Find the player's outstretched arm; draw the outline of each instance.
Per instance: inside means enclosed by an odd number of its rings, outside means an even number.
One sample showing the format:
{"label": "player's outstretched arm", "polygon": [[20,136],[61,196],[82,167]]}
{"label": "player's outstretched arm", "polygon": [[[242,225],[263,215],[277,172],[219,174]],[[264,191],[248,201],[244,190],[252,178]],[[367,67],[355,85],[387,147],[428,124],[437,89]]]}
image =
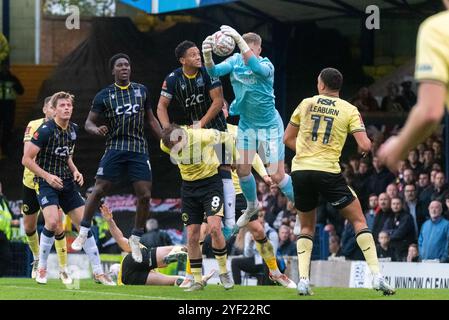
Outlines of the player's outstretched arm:
{"label": "player's outstretched arm", "polygon": [[443,83],[434,81],[425,81],[419,86],[418,95],[418,100],[416,106],[412,108],[406,123],[404,127],[401,131],[398,136],[392,137],[385,142],[378,151],[378,158],[391,170],[396,171],[399,160],[404,159],[409,151],[427,138],[438,126],[444,114],[444,104],[446,93],[446,88]]}
{"label": "player's outstretched arm", "polygon": [[104,219],[105,219],[108,224],[111,234],[116,241],[117,243],[123,251],[127,252],[131,252],[131,248],[129,247],[128,240],[129,239],[125,238],[122,232],[118,227],[113,219],[113,215],[111,211],[107,205],[103,204],[100,208],[100,211]]}
{"label": "player's outstretched arm", "polygon": [[366,133],[366,131],[356,131],[358,132],[354,132],[353,135],[359,147],[363,153],[368,153],[371,149],[372,144]]}
{"label": "player's outstretched arm", "polygon": [[41,168],[34,160],[39,152],[40,151],[40,147],[32,143],[28,145],[22,158],[22,164],[37,176],[42,178],[46,180],[53,188],[58,189],[62,189],[63,185],[62,180],[58,177],[49,173]]}
{"label": "player's outstretched arm", "polygon": [[108,131],[108,127],[104,125],[100,126],[97,126],[97,123],[99,123],[99,119],[100,117],[99,113],[91,111],[90,111],[86,120],[85,125],[84,127],[87,132],[94,135],[105,136],[107,135]]}
{"label": "player's outstretched arm", "polygon": [[296,139],[298,134],[299,128],[300,127],[295,125],[290,122],[287,127],[285,131],[283,140],[285,145],[290,149],[296,153]]}

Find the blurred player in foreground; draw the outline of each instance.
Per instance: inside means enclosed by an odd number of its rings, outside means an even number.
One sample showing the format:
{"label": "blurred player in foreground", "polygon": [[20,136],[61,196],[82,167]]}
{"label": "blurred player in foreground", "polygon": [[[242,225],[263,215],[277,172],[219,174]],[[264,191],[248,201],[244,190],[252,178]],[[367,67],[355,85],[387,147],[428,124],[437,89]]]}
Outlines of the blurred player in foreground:
{"label": "blurred player in foreground", "polygon": [[[382,145],[378,152],[379,160],[386,164],[389,169],[397,172],[399,161],[406,158],[408,152],[428,137],[439,125],[444,114],[444,106],[449,107],[449,13],[447,10],[426,19],[421,25],[418,33],[417,42],[416,58],[415,77],[420,83],[418,91],[418,99],[417,103],[410,113],[407,121],[403,128],[398,135],[390,138]],[[449,8],[449,0],[442,1],[448,10]]]}

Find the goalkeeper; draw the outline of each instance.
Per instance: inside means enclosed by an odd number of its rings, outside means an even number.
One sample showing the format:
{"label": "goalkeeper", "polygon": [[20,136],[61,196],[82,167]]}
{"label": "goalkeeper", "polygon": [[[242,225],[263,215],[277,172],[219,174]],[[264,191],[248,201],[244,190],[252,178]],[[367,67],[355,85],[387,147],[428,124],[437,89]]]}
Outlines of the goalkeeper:
{"label": "goalkeeper", "polygon": [[221,26],[221,31],[234,39],[241,52],[235,54],[220,64],[215,65],[212,59],[213,36],[208,36],[203,43],[202,50],[206,68],[211,77],[218,77],[229,74],[235,97],[230,106],[230,115],[240,115],[237,138],[237,147],[240,157],[237,163],[237,173],[239,177],[239,182],[247,203],[246,210],[238,220],[236,224],[240,227],[245,226],[258,211],[258,206],[255,179],[251,172],[251,167],[256,153],[258,153],[267,166],[268,174],[290,201],[294,202],[293,189],[291,179],[285,172],[284,166],[285,148],[283,141],[284,126],[281,118],[275,107],[275,99],[273,86],[274,80],[274,66],[267,57],[260,57],[262,41],[261,37],[255,33],[247,33],[242,36],[235,30],[228,26]]}

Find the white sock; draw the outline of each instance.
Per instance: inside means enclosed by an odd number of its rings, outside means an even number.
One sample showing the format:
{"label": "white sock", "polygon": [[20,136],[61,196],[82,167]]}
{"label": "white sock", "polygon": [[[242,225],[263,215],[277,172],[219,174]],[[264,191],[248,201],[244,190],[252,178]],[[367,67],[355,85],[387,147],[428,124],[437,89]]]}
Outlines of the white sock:
{"label": "white sock", "polygon": [[230,228],[234,227],[235,223],[235,201],[236,197],[234,185],[232,179],[222,179],[223,184],[224,198],[224,224],[225,226]]}
{"label": "white sock", "polygon": [[80,226],[80,230],[79,233],[87,236],[87,235],[90,230],[90,228],[85,228],[87,227]]}
{"label": "white sock", "polygon": [[[39,261],[38,267],[40,268],[47,269],[47,260],[55,240],[53,232],[48,231],[44,227],[44,231],[41,234],[40,240]],[[49,237],[50,233],[53,233],[53,236]]]}
{"label": "white sock", "polygon": [[89,237],[88,237],[83,247],[84,250],[88,257],[91,264],[92,268],[94,274],[102,274],[104,273],[103,269],[99,255],[99,251],[94,238],[95,237],[91,236]]}

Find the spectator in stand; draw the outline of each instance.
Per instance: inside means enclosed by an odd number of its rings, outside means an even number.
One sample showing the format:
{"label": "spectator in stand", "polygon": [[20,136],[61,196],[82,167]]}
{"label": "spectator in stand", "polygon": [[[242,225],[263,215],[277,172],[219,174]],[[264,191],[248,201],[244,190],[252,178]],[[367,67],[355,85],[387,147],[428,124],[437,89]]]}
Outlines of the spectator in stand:
{"label": "spectator in stand", "polygon": [[399,197],[399,193],[397,185],[395,183],[391,183],[387,186],[386,191],[386,192],[390,199],[392,199],[398,197]]}
{"label": "spectator in stand", "polygon": [[390,242],[390,237],[387,231],[381,231],[379,234],[378,239],[378,243],[376,246],[377,254],[378,258],[381,258],[385,259],[390,258],[390,261],[395,261],[395,253],[393,248],[391,247]]}
{"label": "spectator in stand", "polygon": [[412,89],[412,82],[410,81],[404,81],[401,83],[402,89],[402,93],[401,95],[406,103],[406,106],[405,111],[410,111],[412,107],[416,104],[417,100],[416,94],[415,93]]}
{"label": "spectator in stand", "polygon": [[442,216],[443,210],[441,202],[437,201],[431,201],[429,208],[430,219],[425,222],[424,223],[420,232],[418,241],[420,256],[422,260],[432,260],[437,259],[441,262],[448,262],[449,232],[449,221]]}
{"label": "spectator in stand", "polygon": [[285,216],[289,216],[286,212],[286,210],[288,199],[284,194],[280,192],[279,188],[275,185],[273,189],[277,189],[276,193],[277,193],[274,204],[268,208],[267,207],[265,218],[265,220],[269,225],[277,230],[281,223],[278,221],[279,222],[275,227],[275,223],[278,216],[281,212],[281,217],[283,217],[285,212]]}
{"label": "spectator in stand", "polygon": [[277,231],[283,225],[290,226],[290,223],[295,221],[296,211],[292,202],[288,201],[288,199],[284,196],[280,194],[278,197],[284,201],[286,202],[286,206],[278,213],[276,218],[274,222],[273,221],[273,226]]}
{"label": "spectator in stand", "polygon": [[432,144],[432,148],[434,152],[434,157],[436,162],[441,163],[439,164],[443,163],[443,162],[442,143],[439,141],[434,141]]}
{"label": "spectator in stand", "polygon": [[359,172],[360,160],[359,156],[358,155],[354,155],[349,158],[349,165],[352,169],[353,174],[357,174]]}
{"label": "spectator in stand", "polygon": [[445,206],[442,206],[446,208],[443,215],[445,219],[448,219],[449,221],[449,195],[448,193],[445,197]]}
{"label": "spectator in stand", "polygon": [[399,94],[399,89],[398,85],[392,82],[390,82],[387,86],[387,96],[385,96],[382,100],[381,107],[381,111],[390,112],[402,112],[407,109],[407,103],[405,99],[401,96]]}
{"label": "spectator in stand", "polygon": [[419,198],[423,190],[425,190],[430,184],[430,178],[429,173],[425,172],[421,172],[419,175],[418,179],[418,183],[417,194]]}
{"label": "spectator in stand", "polygon": [[366,210],[368,201],[368,198],[370,194],[369,189],[369,182],[368,177],[372,174],[368,171],[369,169],[369,162],[365,158],[360,161],[358,173],[354,175],[353,183],[353,187],[356,193],[360,200],[363,209]]}
{"label": "spectator in stand", "polygon": [[363,254],[360,248],[357,243],[354,229],[351,223],[347,220],[345,220],[345,224],[342,235],[341,242],[341,252],[343,256],[345,256],[346,260],[364,260]]}
{"label": "spectator in stand", "polygon": [[352,104],[357,107],[360,112],[370,112],[377,111],[379,110],[379,106],[376,99],[374,98],[372,94],[367,87],[363,87],[359,89],[359,90],[356,97],[350,101]]}
{"label": "spectator in stand", "polygon": [[424,151],[423,160],[423,168],[422,166],[423,171],[428,172],[430,172],[435,161],[433,149],[427,149]]}
{"label": "spectator in stand", "polygon": [[11,257],[10,242],[12,234],[12,229],[14,219],[14,215],[9,205],[8,201],[4,195],[2,191],[2,185],[0,181],[0,277],[4,276],[7,272],[9,266],[11,262]]}
{"label": "spectator in stand", "polygon": [[417,145],[416,149],[418,150],[419,156],[419,162],[424,163],[424,153],[427,148],[425,144],[426,143],[421,143]]}
{"label": "spectator in stand", "polygon": [[297,252],[296,243],[291,241],[290,236],[292,232],[290,227],[285,225],[281,225],[278,232],[279,241],[279,245],[277,251],[277,256],[296,256]]}
{"label": "spectator in stand", "polygon": [[404,261],[407,255],[407,249],[409,245],[415,241],[415,234],[414,227],[411,215],[403,210],[402,205],[402,200],[399,198],[393,198],[391,201],[391,208],[392,214],[387,220],[384,225],[383,230],[389,233],[391,241],[391,246],[395,252],[395,259],[398,261]]}
{"label": "spectator in stand", "polygon": [[417,244],[413,243],[409,245],[408,250],[406,261],[409,262],[420,262],[421,260],[420,258]]}
{"label": "spectator in stand", "polygon": [[[431,185],[421,192],[419,199],[422,201],[423,205],[426,209],[426,216],[430,215],[429,214],[428,209],[431,201],[436,200],[443,202],[445,198],[447,189],[447,185],[445,183],[445,176],[443,172],[438,172],[432,169],[431,176]],[[432,173],[435,176],[432,180]]]}
{"label": "spectator in stand", "polygon": [[156,219],[148,219],[146,223],[146,228],[147,232],[142,235],[140,242],[148,248],[167,246],[174,245],[169,235],[164,231],[159,229],[158,222]]}
{"label": "spectator in stand", "polygon": [[[276,184],[272,184],[274,185],[269,186],[269,192],[266,197],[265,202],[266,206],[264,206],[265,209],[268,214],[272,212],[273,208],[277,205],[277,200],[279,193],[280,195],[280,190],[278,186]],[[266,222],[267,220],[267,215],[265,218]]]}
{"label": "spectator in stand", "polygon": [[416,175],[420,173],[423,169],[423,165],[419,162],[419,153],[417,149],[413,149],[409,151],[408,156],[408,162],[411,170],[412,169]]}
{"label": "spectator in stand", "polygon": [[376,210],[376,213],[372,229],[373,238],[374,238],[377,242],[379,233],[381,232],[387,219],[392,215],[390,201],[390,199],[386,193],[381,193],[378,198],[378,202],[379,206]]}
{"label": "spectator in stand", "polygon": [[404,199],[404,190],[406,185],[411,184],[415,184],[415,176],[413,170],[408,168],[404,170],[402,178],[399,183],[398,186],[399,193],[400,197]]}
{"label": "spectator in stand", "polygon": [[332,260],[334,258],[343,256],[341,252],[340,239],[337,235],[333,235],[329,237],[329,255],[328,260]]}
{"label": "spectator in stand", "polygon": [[378,196],[374,194],[369,195],[369,199],[368,203],[369,203],[367,212],[366,210],[365,212],[365,216],[367,223],[368,228],[371,230],[373,230],[374,223],[376,214],[376,211],[378,207]]}
{"label": "spectator in stand", "polygon": [[267,206],[267,199],[269,195],[269,186],[263,181],[259,181],[258,183],[257,194],[258,200],[260,204],[263,208],[266,208]]}
{"label": "spectator in stand", "polygon": [[416,192],[416,186],[413,184],[409,184],[405,186],[404,199],[404,210],[409,213],[412,217],[413,222],[415,231],[415,236],[417,239],[421,229],[422,224],[429,218],[425,215],[427,211],[424,206],[423,203],[418,200]]}
{"label": "spectator in stand", "polygon": [[372,174],[368,177],[368,187],[369,193],[374,193],[378,195],[383,192],[384,192],[386,188],[389,184],[395,180],[395,175],[390,172],[386,167],[382,165],[376,156],[374,156],[372,161],[372,165],[374,170]]}

